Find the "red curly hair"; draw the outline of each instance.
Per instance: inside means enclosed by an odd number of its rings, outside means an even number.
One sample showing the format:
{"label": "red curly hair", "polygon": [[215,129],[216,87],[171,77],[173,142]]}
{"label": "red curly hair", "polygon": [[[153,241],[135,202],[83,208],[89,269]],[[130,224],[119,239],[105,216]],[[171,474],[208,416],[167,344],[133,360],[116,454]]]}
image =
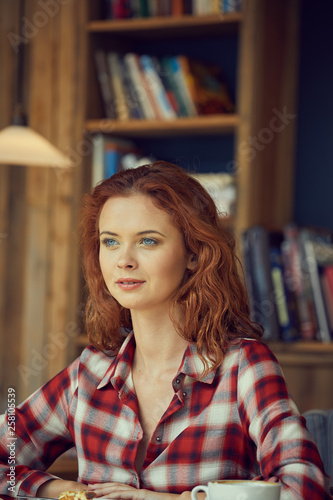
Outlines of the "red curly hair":
{"label": "red curly hair", "polygon": [[90,343],[102,351],[119,348],[124,339],[124,331],[132,329],[130,311],[119,304],[110,294],[104,282],[99,263],[99,217],[104,204],[110,197],[137,194],[149,196],[156,206],[169,214],[173,223],[182,233],[187,252],[196,256],[196,267],[194,271],[187,271],[187,278],[181,286],[171,305],[180,305],[184,320],[182,326],[175,323],[178,332],[184,339],[196,343],[198,352],[205,365],[205,373],[209,369],[214,369],[221,364],[227,344],[231,339],[247,337],[259,338],[263,335],[261,326],[251,321],[247,295],[244,283],[238,272],[239,263],[236,255],[234,237],[225,227],[218,214],[213,200],[200,183],[190,176],[181,167],[162,161],[158,161],[151,164],[120,172],[103,181],[83,197],[80,218],[80,228],[83,268],[89,294],[86,306],[86,328]]}

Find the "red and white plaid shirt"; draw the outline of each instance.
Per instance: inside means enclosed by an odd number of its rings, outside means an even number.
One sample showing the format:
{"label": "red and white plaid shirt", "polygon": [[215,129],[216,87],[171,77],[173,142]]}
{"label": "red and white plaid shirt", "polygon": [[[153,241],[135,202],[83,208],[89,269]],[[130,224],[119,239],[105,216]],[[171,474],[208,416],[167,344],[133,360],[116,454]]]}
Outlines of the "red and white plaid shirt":
{"label": "red and white plaid shirt", "polygon": [[[203,366],[197,354],[195,344],[189,344],[177,375],[173,380],[174,396],[151,438],[141,473],[136,473],[135,462],[138,445],[142,435],[137,403],[131,375],[131,367],[135,349],[134,335],[130,333],[117,355],[108,356],[91,347],[86,348],[78,359],[18,407],[16,414],[16,494],[35,495],[39,486],[53,476],[43,472],[61,453],[74,446],[77,452],[79,469],[79,481],[84,483],[121,482],[137,487],[163,492],[180,493],[211,480],[232,478],[245,479],[278,477],[282,484],[281,499],[322,500],[331,498],[327,492],[328,484],[319,455],[296,407],[288,395],[284,379],[277,361],[267,346],[262,342],[245,339],[231,345],[221,366],[199,381]],[[8,451],[6,438],[8,431],[4,416],[0,432],[1,493],[16,496],[8,490]]]}

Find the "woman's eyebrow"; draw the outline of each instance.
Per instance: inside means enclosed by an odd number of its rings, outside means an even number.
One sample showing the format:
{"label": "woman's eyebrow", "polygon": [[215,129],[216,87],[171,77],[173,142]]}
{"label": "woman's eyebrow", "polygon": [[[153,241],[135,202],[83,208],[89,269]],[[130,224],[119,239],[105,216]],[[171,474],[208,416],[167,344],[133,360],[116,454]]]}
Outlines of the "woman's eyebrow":
{"label": "woman's eyebrow", "polygon": [[158,234],[164,237],[166,236],[164,235],[158,231],[154,230],[146,230],[144,231],[138,232],[137,235],[150,234]]}
{"label": "woman's eyebrow", "polygon": [[[154,230],[144,230],[146,231],[141,231],[137,233],[137,235],[152,234],[158,234],[162,236],[163,237],[165,237],[166,236],[158,231]],[[115,233],[108,231],[103,231],[98,235],[100,236],[104,234],[110,235],[113,236],[120,236],[116,233]]]}
{"label": "woman's eyebrow", "polygon": [[118,235],[117,233],[113,233],[109,231],[103,231],[99,233],[99,237],[100,236],[104,234],[107,234],[113,236],[118,236]]}

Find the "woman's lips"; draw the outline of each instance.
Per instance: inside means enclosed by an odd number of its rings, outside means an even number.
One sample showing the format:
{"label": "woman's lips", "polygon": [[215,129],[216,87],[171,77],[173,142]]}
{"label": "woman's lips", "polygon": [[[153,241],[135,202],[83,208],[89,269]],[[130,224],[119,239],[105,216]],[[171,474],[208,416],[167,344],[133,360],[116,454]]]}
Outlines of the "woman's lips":
{"label": "woman's lips", "polygon": [[144,281],[127,278],[122,278],[118,280],[117,281],[116,283],[120,289],[125,290],[132,290],[136,289],[140,287],[145,283]]}

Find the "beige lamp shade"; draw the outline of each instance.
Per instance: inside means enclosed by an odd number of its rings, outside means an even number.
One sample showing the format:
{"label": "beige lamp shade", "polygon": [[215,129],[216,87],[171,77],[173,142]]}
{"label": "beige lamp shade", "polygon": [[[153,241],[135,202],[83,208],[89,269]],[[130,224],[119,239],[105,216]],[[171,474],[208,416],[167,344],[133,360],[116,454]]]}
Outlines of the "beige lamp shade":
{"label": "beige lamp shade", "polygon": [[39,134],[34,131],[29,127],[24,125],[12,125],[7,127],[0,132],[0,163],[7,164],[29,166],[40,166],[47,167],[68,168],[73,166],[71,160],[67,157],[47,140]]}

